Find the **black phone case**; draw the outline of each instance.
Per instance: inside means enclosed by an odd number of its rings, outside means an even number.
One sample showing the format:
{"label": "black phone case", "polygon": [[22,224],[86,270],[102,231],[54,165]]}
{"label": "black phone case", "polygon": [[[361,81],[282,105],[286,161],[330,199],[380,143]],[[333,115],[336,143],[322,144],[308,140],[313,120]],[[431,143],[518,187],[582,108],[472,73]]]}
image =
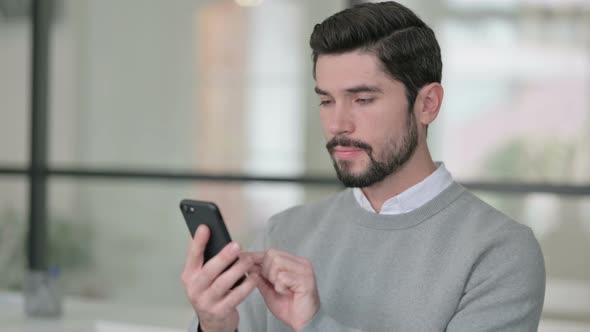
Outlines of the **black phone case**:
{"label": "black phone case", "polygon": [[220,251],[229,243],[231,242],[231,238],[221,215],[219,208],[213,202],[199,201],[186,199],[181,201],[180,206],[181,210],[192,237],[194,237],[196,230],[199,225],[204,224],[210,229],[210,238],[205,249],[204,258],[205,262],[214,256]]}
{"label": "black phone case", "polygon": [[[181,201],[180,208],[190,232],[192,238],[193,237],[199,225],[204,224],[208,226],[210,230],[210,237],[205,249],[204,258],[204,262],[206,262],[224,248],[227,244],[231,242],[231,238],[223,220],[219,209],[216,204],[212,202],[200,201],[186,199]],[[245,280],[246,276],[242,276],[232,287],[232,289],[238,286]],[[239,259],[237,259],[228,266],[226,270],[230,268]]]}

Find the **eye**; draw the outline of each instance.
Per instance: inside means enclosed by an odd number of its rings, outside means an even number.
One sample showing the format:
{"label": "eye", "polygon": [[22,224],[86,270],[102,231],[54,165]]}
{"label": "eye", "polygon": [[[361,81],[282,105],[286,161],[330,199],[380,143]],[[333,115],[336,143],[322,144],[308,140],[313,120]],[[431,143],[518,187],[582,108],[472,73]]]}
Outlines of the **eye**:
{"label": "eye", "polygon": [[332,101],[330,100],[321,100],[319,105],[320,107],[322,106],[326,106],[332,103]]}
{"label": "eye", "polygon": [[374,101],[374,98],[358,98],[360,99],[356,99],[356,101],[357,103],[362,105],[369,104]]}

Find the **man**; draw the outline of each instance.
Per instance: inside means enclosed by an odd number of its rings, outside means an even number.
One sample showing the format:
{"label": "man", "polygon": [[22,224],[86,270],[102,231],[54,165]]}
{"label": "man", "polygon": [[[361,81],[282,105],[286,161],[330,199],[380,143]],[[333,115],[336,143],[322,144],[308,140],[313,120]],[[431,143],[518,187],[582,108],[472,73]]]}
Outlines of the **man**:
{"label": "man", "polygon": [[[273,217],[257,245],[259,252],[241,253],[237,244],[231,244],[204,265],[202,255],[210,231],[204,227],[199,229],[192,242],[182,279],[203,331],[308,331],[536,331],[543,304],[545,278],[543,258],[539,246],[530,229],[515,222],[478,199],[453,180],[443,164],[433,162],[426,141],[428,125],[436,119],[443,99],[441,52],[433,31],[410,10],[394,2],[362,4],[335,14],[316,26],[311,37],[317,94],[320,98],[320,116],[330,154],[339,179],[349,188],[320,202],[292,208]],[[230,288],[246,272],[248,276],[240,286]],[[225,270],[239,256],[238,263]]]}

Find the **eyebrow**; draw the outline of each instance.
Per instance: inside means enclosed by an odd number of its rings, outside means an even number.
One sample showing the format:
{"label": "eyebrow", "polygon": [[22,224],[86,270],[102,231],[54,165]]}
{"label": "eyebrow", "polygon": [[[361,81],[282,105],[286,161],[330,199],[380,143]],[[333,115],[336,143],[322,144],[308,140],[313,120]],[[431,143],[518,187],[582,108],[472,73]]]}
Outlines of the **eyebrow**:
{"label": "eyebrow", "polygon": [[[357,86],[351,87],[344,90],[349,94],[361,93],[365,92],[378,93],[383,93],[383,91],[379,88],[375,86],[363,85],[359,85]],[[331,95],[328,92],[323,90],[316,86],[314,89],[315,93],[319,95]]]}
{"label": "eyebrow", "polygon": [[314,89],[315,93],[319,95],[329,95],[329,93],[328,92],[323,90],[316,86]]}

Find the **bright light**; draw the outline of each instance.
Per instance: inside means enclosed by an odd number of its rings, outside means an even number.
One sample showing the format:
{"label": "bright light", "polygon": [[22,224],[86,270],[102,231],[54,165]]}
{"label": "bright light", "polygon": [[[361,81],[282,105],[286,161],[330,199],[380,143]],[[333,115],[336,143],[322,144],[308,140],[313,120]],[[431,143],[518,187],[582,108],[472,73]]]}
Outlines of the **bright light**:
{"label": "bright light", "polygon": [[236,4],[243,7],[252,7],[260,5],[265,0],[235,0]]}

